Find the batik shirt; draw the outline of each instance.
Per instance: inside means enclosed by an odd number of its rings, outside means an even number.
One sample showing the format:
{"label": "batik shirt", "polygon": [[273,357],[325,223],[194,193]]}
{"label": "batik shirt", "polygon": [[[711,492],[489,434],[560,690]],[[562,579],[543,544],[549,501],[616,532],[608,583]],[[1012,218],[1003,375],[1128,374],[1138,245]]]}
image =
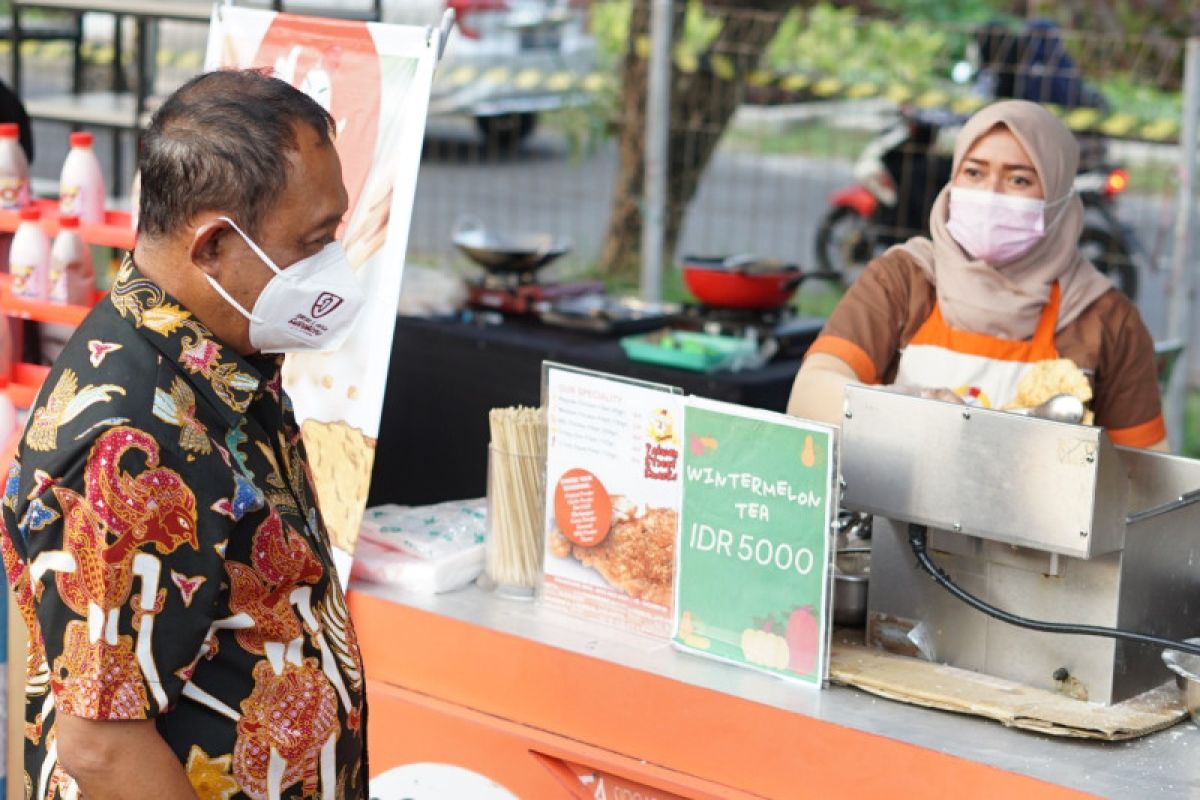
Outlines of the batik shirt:
{"label": "batik shirt", "polygon": [[127,260],[110,294],[84,321],[54,366],[32,410],[5,487],[1,542],[6,572],[28,629],[25,744],[26,796],[39,799],[72,796],[74,784],[56,761],[55,711],[96,720],[154,719],[158,731],[179,758],[200,798],[365,797],[365,702],[360,655],[309,480],[299,430],[281,385],[279,358],[239,356]]}

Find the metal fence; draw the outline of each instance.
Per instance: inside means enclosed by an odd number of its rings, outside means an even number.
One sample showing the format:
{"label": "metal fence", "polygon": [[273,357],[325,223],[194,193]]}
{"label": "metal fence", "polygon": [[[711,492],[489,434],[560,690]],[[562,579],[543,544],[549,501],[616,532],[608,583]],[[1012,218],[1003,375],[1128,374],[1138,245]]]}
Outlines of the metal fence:
{"label": "metal fence", "polygon": [[[721,137],[711,160],[703,160],[683,216],[675,254],[751,252],[815,267],[821,264],[818,236],[831,211],[831,194],[860,182],[854,166],[872,144],[904,118],[927,126],[888,156],[897,205],[875,230],[884,243],[922,227],[924,208],[942,184],[956,125],[982,102],[973,92],[980,82],[955,84],[950,77],[980,31],[858,18],[844,12],[810,11],[789,16],[762,52],[758,67],[727,82],[719,77],[745,54],[737,36],[723,36],[710,20],[683,15],[685,31],[677,38],[672,76],[676,91],[670,129],[672,180],[682,180],[714,132]],[[1093,243],[1094,255],[1115,262],[1130,255],[1148,320],[1157,335],[1166,335],[1165,305],[1179,185],[1183,42],[1066,31],[1021,42],[1014,33],[1007,53],[993,54],[992,84],[1007,93],[1056,101],[1067,124],[1078,130],[1093,166],[1124,168],[1125,189],[1105,206],[1124,227],[1130,254],[1104,253],[1105,240]],[[609,52],[598,59],[597,101],[593,106],[542,115],[525,144],[510,151],[487,145],[468,120],[435,119],[430,124],[410,246],[415,260],[445,264],[458,262],[449,237],[458,218],[472,216],[497,229],[553,232],[573,238],[572,268],[591,269],[601,256],[619,177],[620,135],[630,115],[622,109],[622,53]],[[729,11],[719,22],[722,27],[754,24],[756,15]],[[727,126],[720,109],[726,88],[741,101]],[[864,254],[842,238],[824,260]],[[688,90],[714,72],[707,95]],[[1073,64],[1044,67],[1046,59]],[[864,49],[872,51],[870,58],[849,54]]]}
{"label": "metal fence", "polygon": [[[980,29],[863,18],[821,6],[779,18],[733,9],[707,15],[680,3],[673,68],[676,107],[671,115],[674,177],[691,168],[689,157],[715,133],[721,137],[713,157],[694,178],[697,187],[684,213],[677,252],[753,252],[815,266],[818,228],[829,210],[829,194],[855,183],[854,166],[864,150],[908,110],[935,119],[942,154],[953,140],[954,122],[978,106],[969,86],[950,81],[971,40],[984,40],[992,49],[994,83],[1009,84],[1007,92],[1059,101],[1068,122],[1079,130],[1106,161],[1129,171],[1129,187],[1115,204],[1121,220],[1132,227],[1147,255],[1145,285],[1149,300],[1169,259],[1178,186],[1180,103],[1184,41],[1130,38],[1076,31],[1021,40],[1016,31],[981,36]],[[536,91],[568,86],[594,103],[540,114],[527,136],[485,138],[470,117],[436,116],[430,120],[410,248],[415,260],[443,264],[458,260],[449,238],[457,220],[471,215],[498,229],[552,231],[574,239],[573,263],[582,270],[597,263],[616,189],[619,139],[626,118],[621,105],[623,47],[645,50],[647,40],[625,34],[628,1],[598,0],[592,7],[596,62],[586,73],[564,60],[560,75],[551,62],[529,71],[518,53],[495,55],[491,61],[441,69],[438,84],[495,83]],[[938,171],[920,163],[928,154],[922,142],[909,142],[894,166],[898,217],[919,219],[918,205],[939,188]],[[199,65],[204,31],[191,27],[163,33],[159,88],[167,90]],[[50,90],[67,54],[63,45],[31,43],[33,92]],[[54,178],[53,142],[67,132],[47,127],[48,155],[34,166],[40,177]],[[112,50],[99,40],[86,49],[99,73]],[[778,32],[762,47],[745,43],[764,22]],[[715,108],[729,96],[737,96],[737,108],[728,126]],[[1065,53],[1075,68],[1046,70],[1043,63]],[[731,71],[733,62],[758,55],[755,69]],[[712,87],[706,94],[688,90],[696,85]],[[1089,108],[1099,97],[1107,108]]]}
{"label": "metal fence", "polygon": [[[864,18],[822,4],[781,17],[751,13],[739,8],[703,13],[698,4],[677,3],[671,77],[675,96],[669,115],[671,181],[690,182],[674,252],[712,255],[748,252],[816,268],[830,261],[852,262],[921,225],[925,206],[944,180],[945,161],[957,123],[982,103],[975,91],[988,86],[959,66],[975,45],[994,91],[1050,100],[1080,136],[1097,167],[1121,167],[1126,171],[1126,188],[1105,206],[1118,224],[1137,282],[1137,299],[1156,338],[1168,336],[1168,299],[1181,285],[1170,274],[1180,230],[1182,97],[1185,41],[1071,31],[1022,35],[1018,25],[1002,30]],[[601,259],[614,203],[632,197],[638,211],[640,184],[621,176],[622,132],[641,121],[623,79],[645,80],[645,69],[630,69],[628,53],[643,61],[649,50],[649,35],[629,32],[629,10],[648,7],[648,0],[596,0],[589,11],[596,56],[586,69],[579,60],[548,58],[529,68],[521,53],[497,53],[482,61],[442,65],[437,91],[490,84],[498,93],[586,97],[587,103],[531,116],[509,116],[510,128],[481,132],[478,121],[462,114],[431,117],[410,236],[410,262],[468,269],[450,241],[456,225],[471,217],[498,231],[548,232],[571,238],[574,250],[554,267],[561,275],[592,271]],[[926,124],[884,161],[893,182],[894,211],[865,233],[848,212],[834,219],[832,194],[862,182],[866,174],[854,166],[885,134],[906,118]],[[158,90],[165,91],[199,66],[204,31],[163,29]],[[67,80],[63,47],[30,43],[31,92],[55,90],[55,74]],[[38,124],[40,152],[33,171],[51,181],[65,151],[66,127]],[[97,70],[110,52],[99,40],[87,52]],[[1103,224],[1099,208],[1088,211],[1097,227]],[[1096,258],[1111,243],[1092,242]]]}
{"label": "metal fence", "polygon": [[[1185,40],[1058,29],[1012,22],[1002,26],[937,26],[903,20],[868,19],[823,5],[781,17],[734,8],[701,13],[696,4],[675,4],[671,79],[669,183],[684,185],[678,231],[672,231],[668,196],[666,234],[676,245],[668,257],[752,253],[820,269],[853,270],[883,248],[925,229],[930,202],[949,176],[950,152],[960,123],[993,96],[1014,96],[1049,103],[1081,140],[1084,166],[1077,187],[1088,208],[1082,249],[1135,298],[1155,339],[1198,341],[1190,311],[1195,184],[1185,165],[1195,163],[1195,136],[1183,149]],[[461,267],[467,262],[451,246],[450,231],[465,214],[501,231],[543,231],[571,237],[576,247],[557,272],[592,271],[611,254],[604,248],[614,212],[646,210],[640,184],[622,171],[622,153],[643,143],[621,140],[628,125],[641,130],[642,117],[628,102],[626,79],[646,81],[645,63],[630,69],[628,51],[644,62],[649,54],[649,32],[630,34],[619,24],[631,3],[593,5],[598,52],[592,106],[544,116],[523,146],[506,152],[487,147],[463,124],[433,120],[426,148],[410,246],[413,261]],[[801,302],[819,311],[832,305],[828,284],[801,291]],[[1182,429],[1182,383],[1175,384],[1169,410],[1173,431]],[[1192,354],[1186,375],[1200,384],[1200,361]],[[667,268],[667,293],[680,291]],[[874,213],[865,214],[864,197],[874,202]]]}

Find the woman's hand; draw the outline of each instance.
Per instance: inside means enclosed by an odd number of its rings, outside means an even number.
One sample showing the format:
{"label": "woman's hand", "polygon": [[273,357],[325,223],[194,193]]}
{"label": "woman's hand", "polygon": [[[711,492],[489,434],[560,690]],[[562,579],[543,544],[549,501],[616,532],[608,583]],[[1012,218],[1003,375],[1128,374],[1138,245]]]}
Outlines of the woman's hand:
{"label": "woman's hand", "polygon": [[843,359],[826,353],[813,353],[805,359],[795,379],[787,407],[787,414],[833,425],[840,426],[843,415],[844,392],[847,385],[860,382],[854,371]]}
{"label": "woman's hand", "polygon": [[927,399],[939,400],[959,404],[965,404],[961,396],[947,387],[924,387],[890,384],[887,389],[896,393]]}

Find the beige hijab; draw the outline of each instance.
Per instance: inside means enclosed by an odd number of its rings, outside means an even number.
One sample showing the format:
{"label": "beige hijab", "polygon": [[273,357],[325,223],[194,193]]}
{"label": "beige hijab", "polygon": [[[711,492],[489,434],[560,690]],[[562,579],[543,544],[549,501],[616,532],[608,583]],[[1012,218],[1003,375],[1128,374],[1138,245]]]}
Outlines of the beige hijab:
{"label": "beige hijab", "polygon": [[1070,193],[1078,167],[1079,147],[1072,133],[1050,112],[1038,104],[1018,99],[994,103],[970,117],[956,140],[952,174],[956,176],[964,156],[979,138],[999,124],[1007,127],[1028,154],[1042,182],[1046,203],[1046,236],[1018,260],[996,266],[969,258],[947,231],[949,186],[944,187],[934,202],[930,219],[931,238],[917,237],[898,247],[916,260],[936,288],[937,299],[945,320],[953,328],[1014,340],[1024,340],[1033,334],[1054,282],[1059,281],[1062,294],[1056,329],[1061,330],[1114,285],[1076,249],[1084,218],[1083,204],[1076,194],[1064,203],[1052,204]]}

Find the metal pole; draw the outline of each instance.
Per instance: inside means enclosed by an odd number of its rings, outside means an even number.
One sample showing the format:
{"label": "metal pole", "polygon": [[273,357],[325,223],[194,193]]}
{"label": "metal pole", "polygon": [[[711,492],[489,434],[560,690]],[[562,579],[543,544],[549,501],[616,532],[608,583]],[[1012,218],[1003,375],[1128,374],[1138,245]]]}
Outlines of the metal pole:
{"label": "metal pole", "polygon": [[1187,41],[1184,70],[1183,109],[1181,124],[1179,178],[1170,284],[1172,288],[1168,318],[1169,336],[1185,344],[1184,353],[1172,376],[1167,392],[1164,410],[1172,451],[1179,452],[1184,438],[1185,410],[1187,387],[1193,383],[1192,377],[1200,366],[1195,346],[1200,335],[1200,327],[1193,318],[1192,307],[1197,284],[1194,267],[1193,232],[1197,224],[1197,150],[1200,137],[1200,38],[1194,37]]}
{"label": "metal pole", "polygon": [[651,44],[649,53],[644,158],[643,217],[641,244],[641,298],[650,301],[661,300],[665,230],[664,226],[667,195],[668,145],[671,93],[672,0],[651,0],[650,40]]}

